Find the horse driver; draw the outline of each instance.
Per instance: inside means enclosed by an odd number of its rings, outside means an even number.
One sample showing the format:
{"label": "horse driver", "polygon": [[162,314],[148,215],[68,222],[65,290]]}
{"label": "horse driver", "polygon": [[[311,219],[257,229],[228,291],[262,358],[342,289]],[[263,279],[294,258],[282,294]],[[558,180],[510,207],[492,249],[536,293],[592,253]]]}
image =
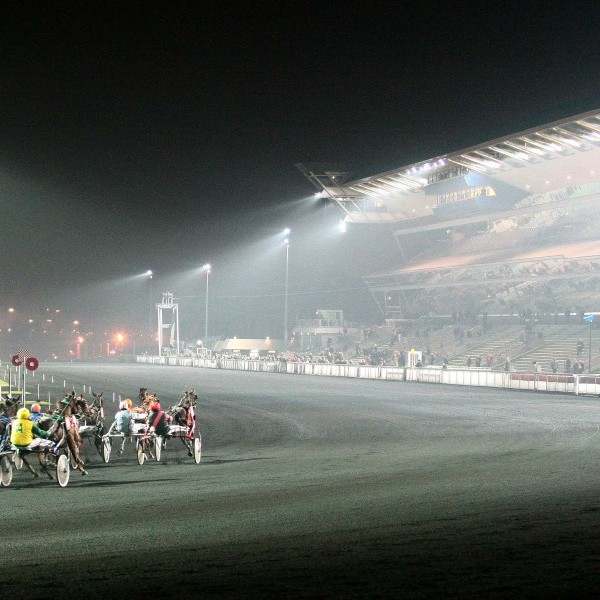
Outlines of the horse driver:
{"label": "horse driver", "polygon": [[133,432],[134,426],[133,416],[129,405],[131,402],[131,400],[126,400],[120,404],[120,410],[116,413],[115,417],[116,427],[118,432],[125,435],[129,435]]}
{"label": "horse driver", "polygon": [[155,432],[157,436],[166,437],[169,432],[169,427],[165,413],[161,409],[160,403],[155,401],[150,406],[150,412],[148,416],[148,423],[150,426],[150,432]]}
{"label": "horse driver", "polygon": [[46,467],[45,458],[43,452],[52,448],[54,444],[51,438],[52,434],[39,428],[35,423],[30,420],[30,411],[26,408],[22,408],[17,412],[16,419],[13,423],[11,434],[11,442],[17,448],[39,453],[38,454],[39,462],[44,470]]}
{"label": "horse driver", "polygon": [[31,410],[30,419],[34,422],[44,417],[44,413],[42,411],[41,405],[37,403],[35,403],[31,406]]}

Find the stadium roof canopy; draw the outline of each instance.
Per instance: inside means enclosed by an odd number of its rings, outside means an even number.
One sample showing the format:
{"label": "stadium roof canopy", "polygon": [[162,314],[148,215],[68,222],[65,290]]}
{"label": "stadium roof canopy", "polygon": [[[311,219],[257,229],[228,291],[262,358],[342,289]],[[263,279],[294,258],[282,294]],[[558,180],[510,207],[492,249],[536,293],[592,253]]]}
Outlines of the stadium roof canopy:
{"label": "stadium roof canopy", "polygon": [[440,156],[354,181],[341,169],[305,164],[298,166],[319,190],[319,195],[334,202],[344,211],[346,222],[392,224],[399,235],[530,213],[561,204],[583,203],[597,199],[600,192],[600,111],[593,111]]}
{"label": "stadium roof canopy", "polygon": [[[303,164],[298,166],[318,189],[320,197],[330,199],[345,213],[345,222],[392,226],[400,256],[396,265],[382,265],[382,271],[362,276],[386,319],[398,319],[414,313],[443,310],[452,304],[470,302],[480,309],[499,303],[539,302],[543,293],[557,303],[556,290],[565,290],[565,304],[572,298],[573,286],[600,286],[600,243],[597,232],[600,227],[600,110],[582,114],[358,180],[353,179],[340,167]],[[406,244],[399,241],[407,235]]]}

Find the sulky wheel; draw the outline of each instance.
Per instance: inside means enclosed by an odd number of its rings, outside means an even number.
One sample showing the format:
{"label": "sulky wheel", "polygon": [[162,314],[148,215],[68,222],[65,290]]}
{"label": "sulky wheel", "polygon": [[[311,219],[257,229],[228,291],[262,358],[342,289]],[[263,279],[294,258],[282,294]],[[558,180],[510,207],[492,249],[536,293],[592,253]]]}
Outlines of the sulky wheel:
{"label": "sulky wheel", "polygon": [[56,470],[57,480],[60,487],[65,487],[68,485],[70,474],[70,468],[69,459],[64,453],[58,457],[57,461]]}
{"label": "sulky wheel", "polygon": [[0,460],[0,485],[4,487],[8,487],[12,481],[13,473],[12,464],[7,456],[3,456]]}
{"label": "sulky wheel", "polygon": [[193,446],[194,460],[197,465],[201,462],[201,437],[199,432],[197,436],[194,440],[194,448]]}
{"label": "sulky wheel", "polygon": [[111,441],[109,437],[106,437],[102,439],[102,458],[105,463],[108,463],[110,458],[111,450]]}
{"label": "sulky wheel", "polygon": [[143,465],[145,458],[144,445],[143,443],[138,441],[137,450],[137,455],[138,463],[139,465]]}
{"label": "sulky wheel", "polygon": [[17,453],[14,457],[14,465],[17,470],[20,470],[23,466],[24,463],[21,455]]}

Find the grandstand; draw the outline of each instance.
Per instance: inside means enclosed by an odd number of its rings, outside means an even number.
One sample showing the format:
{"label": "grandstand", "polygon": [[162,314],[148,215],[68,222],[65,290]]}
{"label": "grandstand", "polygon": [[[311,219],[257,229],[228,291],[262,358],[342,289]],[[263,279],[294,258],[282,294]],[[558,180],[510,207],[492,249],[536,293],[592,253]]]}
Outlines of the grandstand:
{"label": "grandstand", "polygon": [[597,311],[600,306],[600,152],[600,110],[582,114],[355,181],[342,169],[310,164],[298,165],[323,196],[342,209],[345,222],[381,227],[383,236],[391,227],[398,252],[396,265],[362,276],[388,325],[401,326],[409,320],[443,316],[481,322],[483,315],[513,315],[532,317]]}

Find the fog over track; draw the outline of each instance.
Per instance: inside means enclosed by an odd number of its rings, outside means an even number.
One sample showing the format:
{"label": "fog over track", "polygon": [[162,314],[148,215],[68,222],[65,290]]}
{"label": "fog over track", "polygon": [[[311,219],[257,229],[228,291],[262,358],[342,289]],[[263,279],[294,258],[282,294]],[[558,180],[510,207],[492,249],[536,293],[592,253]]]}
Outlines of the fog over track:
{"label": "fog over track", "polygon": [[143,364],[43,364],[38,371],[78,386],[91,384],[95,392],[104,392],[109,423],[115,411],[111,393],[134,398],[140,386],[158,394],[164,408],[177,400],[184,388],[196,388],[203,443],[203,461],[197,466],[177,439],[170,442],[160,461],[138,466],[132,446],[105,465],[90,445],[86,450],[89,477],[73,472],[67,488],[18,470],[11,487],[0,490],[3,509],[1,588],[6,597],[170,597],[190,595],[230,597],[521,597],[584,594],[600,589],[598,538],[600,519],[600,400],[593,398],[451,386],[144,365]]}

